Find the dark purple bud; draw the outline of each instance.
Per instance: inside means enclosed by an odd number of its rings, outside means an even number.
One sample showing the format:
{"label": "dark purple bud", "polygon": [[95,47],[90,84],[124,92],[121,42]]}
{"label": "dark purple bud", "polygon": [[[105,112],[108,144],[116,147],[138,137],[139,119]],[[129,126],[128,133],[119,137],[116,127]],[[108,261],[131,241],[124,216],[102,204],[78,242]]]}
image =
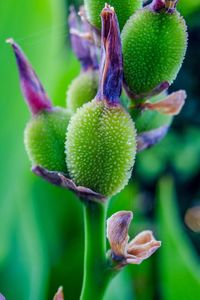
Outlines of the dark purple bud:
{"label": "dark purple bud", "polygon": [[76,12],[73,6],[70,9],[70,13],[68,21],[70,30],[70,35],[72,47],[74,52],[81,64],[83,70],[85,71],[89,69],[94,69],[92,70],[98,69],[97,49],[94,43],[93,36],[91,29],[91,28],[87,22],[83,19],[82,22],[78,19]]}
{"label": "dark purple bud", "polygon": [[168,13],[173,13],[175,11],[178,0],[153,0],[151,4],[149,6],[150,9],[156,12],[164,11]]}
{"label": "dark purple bud", "polygon": [[106,197],[102,195],[91,190],[91,189],[80,186],[76,186],[76,185],[71,179],[67,178],[65,174],[58,172],[50,171],[40,166],[35,166],[32,168],[32,172],[38,176],[43,178],[45,180],[54,185],[70,190],[76,194],[79,198],[94,201],[104,202],[106,201]]}
{"label": "dark purple bud", "polygon": [[123,73],[122,50],[121,43],[119,27],[117,17],[113,8],[106,4],[106,5],[101,14],[102,23],[101,44],[101,61],[100,76],[99,89],[97,95],[97,100],[106,100],[110,104],[115,105],[119,103],[119,98],[121,94],[122,87]]}
{"label": "dark purple bud", "polygon": [[163,92],[169,88],[169,82],[165,81],[161,83],[152,90],[151,92],[143,94],[135,94],[132,92],[130,90],[125,81],[124,82],[124,88],[126,92],[130,99],[136,100],[147,99],[148,99]]}
{"label": "dark purple bud", "polygon": [[33,115],[37,114],[42,111],[45,110],[50,110],[52,109],[52,105],[41,83],[32,67],[28,61],[28,60],[18,45],[14,41],[13,39],[9,39],[5,42],[11,44],[12,48],[13,48],[17,63],[20,79],[20,81],[22,92]]}
{"label": "dark purple bud", "polygon": [[144,132],[142,133],[137,136],[137,152],[140,152],[153,146],[161,141],[166,135],[169,129],[169,126],[163,126],[161,127],[150,131]]}

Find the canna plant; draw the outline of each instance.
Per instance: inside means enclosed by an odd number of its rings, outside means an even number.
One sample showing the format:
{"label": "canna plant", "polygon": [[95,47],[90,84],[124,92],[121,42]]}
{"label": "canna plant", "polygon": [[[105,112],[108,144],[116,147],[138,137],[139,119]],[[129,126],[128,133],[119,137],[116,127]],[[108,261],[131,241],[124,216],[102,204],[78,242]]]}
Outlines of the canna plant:
{"label": "canna plant", "polygon": [[[124,267],[129,264],[139,264],[150,256],[161,246],[161,242],[155,239],[152,232],[148,230],[142,232],[129,242],[128,229],[134,214],[129,211],[120,211],[111,216],[107,222],[107,237],[110,244],[110,250],[106,250],[106,216],[109,199],[123,189],[130,179],[134,165],[136,153],[154,145],[164,137],[170,126],[173,116],[179,113],[187,96],[183,90],[168,95],[166,90],[174,79],[182,63],[186,49],[187,39],[186,26],[176,9],[176,1],[154,0],[150,5],[136,11],[132,10],[133,14],[127,22],[120,19],[123,9],[116,5],[117,14],[112,6],[98,2],[98,10],[94,11],[96,1],[86,1],[86,15],[90,19],[82,18],[82,23],[78,22],[74,9],[71,10],[69,21],[72,47],[82,66],[81,74],[72,83],[67,94],[67,109],[53,107],[34,71],[19,47],[12,39],[8,40],[14,51],[19,71],[22,90],[33,115],[25,130],[25,145],[32,164],[32,172],[51,183],[70,190],[74,192],[83,204],[85,231],[84,276],[80,300],[99,300],[103,299],[107,286],[114,276]],[[98,56],[99,47],[96,37],[98,33],[90,16],[94,13],[97,17],[97,25],[99,9],[101,10],[101,54],[99,63]],[[62,288],[60,288],[53,299],[64,299]],[[117,16],[124,26],[121,34],[119,25]],[[151,59],[153,64],[152,69],[148,64]],[[123,101],[121,95],[124,86]],[[94,79],[95,85],[90,85]],[[135,9],[141,7],[136,5]]]}

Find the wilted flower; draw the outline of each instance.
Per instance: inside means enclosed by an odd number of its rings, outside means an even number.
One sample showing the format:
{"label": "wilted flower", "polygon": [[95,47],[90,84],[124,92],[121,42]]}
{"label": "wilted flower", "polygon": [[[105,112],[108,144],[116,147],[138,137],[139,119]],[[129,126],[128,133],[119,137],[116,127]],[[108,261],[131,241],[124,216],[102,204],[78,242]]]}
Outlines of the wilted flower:
{"label": "wilted flower", "polygon": [[114,262],[117,263],[117,268],[120,268],[128,264],[140,264],[144,260],[148,258],[161,246],[161,242],[156,240],[153,235],[153,233],[149,230],[143,231],[137,235],[134,239],[129,242],[129,237],[128,232],[129,226],[133,217],[133,213],[129,211],[120,211],[111,216],[107,221],[107,237],[109,241],[111,248],[111,257]]}
{"label": "wilted flower", "polygon": [[59,288],[53,299],[54,300],[64,300],[63,288],[61,287],[59,287]]}

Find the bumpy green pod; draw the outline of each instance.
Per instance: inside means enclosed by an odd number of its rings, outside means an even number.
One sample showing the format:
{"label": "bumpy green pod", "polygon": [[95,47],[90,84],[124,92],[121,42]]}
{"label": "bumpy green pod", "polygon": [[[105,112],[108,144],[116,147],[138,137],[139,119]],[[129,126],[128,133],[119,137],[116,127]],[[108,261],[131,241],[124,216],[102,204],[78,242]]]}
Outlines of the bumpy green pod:
{"label": "bumpy green pod", "polygon": [[[142,112],[141,113],[136,119],[133,115],[133,118],[135,122],[136,129],[138,134],[144,132],[150,131],[161,127],[164,126],[169,126],[171,123],[173,119],[172,115],[162,114],[156,111],[150,110],[146,110]],[[166,95],[167,94],[163,93],[159,95],[151,98],[149,102],[154,103],[166,97]]]}
{"label": "bumpy green pod", "polygon": [[69,122],[71,114],[67,110],[60,108],[54,108],[51,112],[46,111],[42,112],[32,117],[32,118],[28,123],[25,130],[25,137],[24,139],[27,152],[30,159],[33,165],[39,165],[49,170],[54,171],[58,171],[62,172],[67,173],[66,161],[64,148],[67,126]]}
{"label": "bumpy green pod", "polygon": [[[115,10],[117,15],[120,28],[121,31],[126,22],[133,13],[138,9],[142,7],[142,1],[140,0],[122,0],[124,1],[118,0],[109,0],[109,4],[114,7]],[[86,11],[88,18],[92,25],[99,29],[101,28],[101,23],[100,14],[105,4],[105,0],[84,0]]]}
{"label": "bumpy green pod", "polygon": [[187,44],[187,35],[185,22],[178,12],[175,10],[172,12],[168,12],[163,8],[159,11],[155,11],[151,5],[141,10],[138,10],[127,22],[122,32],[122,44],[124,60],[124,72],[125,82],[130,93],[133,97],[140,98],[152,93],[153,90],[158,89],[159,93],[159,87],[162,83],[167,82],[171,84],[176,77],[184,58]]}
{"label": "bumpy green pod", "polygon": [[68,127],[66,147],[67,159],[67,164],[70,175],[77,185],[81,185],[89,188],[108,197],[112,196],[121,190],[127,183],[131,175],[136,150],[135,131],[134,125],[128,113],[120,106],[110,106],[104,101],[98,102],[94,100],[80,108],[72,118]]}
{"label": "bumpy green pod", "polygon": [[98,71],[91,70],[87,70],[89,71],[83,72],[77,77],[73,80],[68,90],[67,95],[67,108],[73,112],[74,112],[80,107],[87,102],[88,102],[94,99],[95,95],[97,94],[98,86],[98,81],[99,77],[98,75]]}
{"label": "bumpy green pod", "polygon": [[33,166],[39,165],[51,171],[58,171],[67,173],[67,169],[65,161],[65,153],[64,149],[66,130],[71,116],[69,112],[65,109],[53,107],[40,81],[35,72],[20,48],[11,38],[7,41],[11,44],[15,54],[18,67],[19,74],[22,91],[29,108],[32,114],[32,117],[25,130],[25,146]]}
{"label": "bumpy green pod", "polygon": [[127,183],[130,177],[134,162],[136,150],[136,136],[134,124],[130,116],[119,103],[119,97],[121,93],[123,73],[122,64],[122,57],[119,28],[114,10],[109,7],[111,6],[106,6],[102,13],[102,48],[101,67],[99,87],[97,95],[93,101],[85,104],[80,108],[76,112],[71,119],[68,127],[66,139],[66,160],[70,176],[76,184],[86,187],[109,198],[121,190]]}

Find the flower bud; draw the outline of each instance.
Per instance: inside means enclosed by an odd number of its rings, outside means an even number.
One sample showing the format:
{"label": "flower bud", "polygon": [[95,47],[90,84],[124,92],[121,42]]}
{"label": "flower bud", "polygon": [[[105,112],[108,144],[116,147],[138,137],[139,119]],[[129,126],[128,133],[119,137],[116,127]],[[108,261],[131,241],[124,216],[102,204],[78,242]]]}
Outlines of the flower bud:
{"label": "flower bud", "polygon": [[121,211],[112,215],[107,221],[107,237],[109,241],[111,248],[110,255],[112,259],[116,264],[116,268],[120,268],[128,264],[140,264],[144,260],[148,258],[161,246],[161,242],[156,240],[155,239],[151,231],[147,230],[140,233],[133,239],[129,243],[129,237],[128,232],[129,226],[133,217],[132,212],[128,211]]}
{"label": "flower bud", "polygon": [[122,44],[124,60],[124,69],[125,87],[129,96],[133,99],[138,99],[140,100],[148,97],[153,94],[156,94],[166,89],[174,81],[181,66],[186,52],[187,42],[187,34],[185,22],[178,12],[176,11],[175,6],[169,6],[174,1],[160,0],[154,0],[152,4],[136,12],[127,22],[122,31]]}
{"label": "flower bud", "polygon": [[[133,13],[138,9],[142,7],[142,0],[122,0],[124,1],[116,0],[113,0],[109,1],[109,4],[113,6],[116,12],[118,18],[120,29],[121,30],[126,22]],[[99,29],[101,28],[101,23],[100,14],[105,4],[105,0],[84,0],[85,5],[88,18],[92,25]]]}
{"label": "flower bud", "polygon": [[[69,23],[71,42],[73,50],[81,64],[81,71],[80,75],[73,80],[67,92],[67,107],[73,112],[74,112],[85,103],[86,103],[94,99],[98,89],[98,82],[99,78],[98,73],[98,69],[97,50],[93,40],[93,34],[91,28],[88,24],[84,18],[81,23],[78,19],[75,11],[72,7],[69,17]],[[84,13],[83,7],[80,13]]]}
{"label": "flower bud", "polygon": [[122,68],[122,58],[120,36],[117,20],[114,10],[110,6],[106,6],[102,12],[102,43],[101,68],[99,88],[96,98],[91,102],[86,104],[78,110],[72,118],[68,127],[66,144],[67,164],[69,171],[71,177],[77,185],[85,186],[100,194],[110,197],[120,191],[127,183],[130,177],[134,162],[136,147],[136,139],[135,128],[130,116],[122,107],[119,102],[119,97],[121,93],[123,73]]}
{"label": "flower bud", "polygon": [[29,107],[32,113],[32,118],[28,123],[25,130],[25,146],[30,159],[33,165],[39,165],[50,170],[57,170],[66,173],[67,169],[65,161],[64,145],[67,126],[70,118],[70,115],[68,111],[64,109],[52,106],[51,102],[45,92],[37,76],[23,53],[17,44],[11,39],[7,41],[12,45],[16,58],[19,72],[22,91]]}

